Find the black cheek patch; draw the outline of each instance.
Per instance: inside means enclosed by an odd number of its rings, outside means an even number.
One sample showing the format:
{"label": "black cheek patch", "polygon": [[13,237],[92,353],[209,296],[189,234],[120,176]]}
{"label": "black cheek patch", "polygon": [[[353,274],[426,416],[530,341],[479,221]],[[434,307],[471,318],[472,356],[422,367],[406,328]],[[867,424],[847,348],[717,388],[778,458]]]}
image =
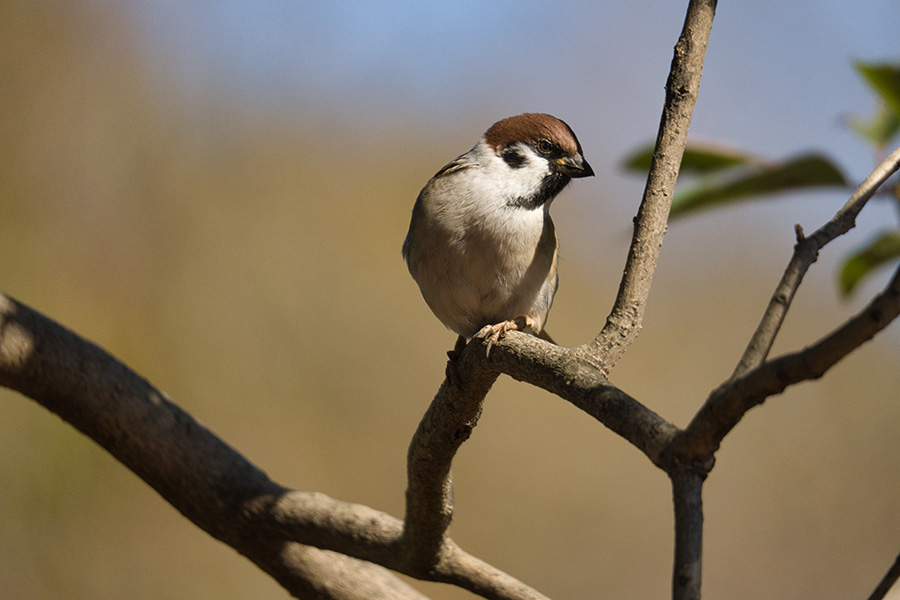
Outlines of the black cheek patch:
{"label": "black cheek patch", "polygon": [[501,157],[511,169],[517,169],[523,167],[526,160],[524,156],[518,149],[511,147],[506,147],[501,153]]}

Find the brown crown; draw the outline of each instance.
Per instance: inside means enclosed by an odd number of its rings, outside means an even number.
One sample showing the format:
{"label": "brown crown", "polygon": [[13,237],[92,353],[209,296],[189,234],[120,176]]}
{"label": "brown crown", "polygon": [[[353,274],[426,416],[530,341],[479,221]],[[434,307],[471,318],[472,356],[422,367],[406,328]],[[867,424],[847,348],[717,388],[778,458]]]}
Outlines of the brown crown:
{"label": "brown crown", "polygon": [[513,142],[533,143],[540,139],[546,138],[555,143],[566,152],[570,154],[581,153],[581,147],[572,129],[563,121],[548,114],[540,113],[525,113],[500,120],[490,127],[484,135],[485,141],[499,153],[504,147]]}

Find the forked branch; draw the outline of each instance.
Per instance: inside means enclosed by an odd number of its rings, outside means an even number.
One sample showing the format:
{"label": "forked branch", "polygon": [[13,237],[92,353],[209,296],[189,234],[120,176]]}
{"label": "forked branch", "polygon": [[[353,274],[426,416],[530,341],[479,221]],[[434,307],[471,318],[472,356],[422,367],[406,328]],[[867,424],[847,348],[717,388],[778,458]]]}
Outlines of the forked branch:
{"label": "forked branch", "polygon": [[731,377],[732,380],[740,377],[761,364],[767,357],[792,302],[794,296],[810,266],[816,261],[819,251],[832,240],[853,228],[858,214],[883,183],[900,167],[900,147],[890,155],[868,176],[834,217],[810,236],[806,237],[797,225],[797,241],[793,254],[760,322]]}
{"label": "forked branch", "polygon": [[784,355],[763,364],[737,379],[730,379],[712,393],[673,447],[679,456],[710,457],[718,448],[724,438],[751,408],[765,401],[768,397],[781,393],[791,385],[820,377],[838,362],[873,337],[900,315],[900,267],[888,284],[863,310],[820,340],[802,350]]}
{"label": "forked branch", "polygon": [[[408,472],[406,537],[425,552],[419,559],[438,562],[442,536],[453,514],[449,467],[456,450],[475,425],[484,397],[498,373],[497,366],[517,378],[537,384],[566,398],[636,445],[656,464],[678,430],[674,426],[607,382],[607,375],[639,332],[659,253],[702,74],[702,68],[716,7],[716,0],[691,0],[681,35],[675,49],[657,141],[617,299],[604,328],[592,342],[568,351],[512,332],[500,343],[500,356],[492,366],[484,357],[478,343],[469,344],[458,362],[459,386],[446,381],[435,397],[411,445]],[[445,434],[455,432],[449,444]]]}
{"label": "forked branch", "polygon": [[164,394],[102,349],[20,303],[0,293],[0,384],[30,397],[87,435],[150,485],[186,517],[214,537],[238,550],[298,597],[318,597],[339,600],[394,599],[422,600],[424,596],[382,567],[386,567],[422,579],[452,583],[483,596],[500,600],[545,600],[543,596],[508,575],[463,552],[450,540],[444,538],[438,563],[424,572],[405,551],[402,521],[365,506],[338,501],[321,494],[292,491],[282,487],[167,398]]}

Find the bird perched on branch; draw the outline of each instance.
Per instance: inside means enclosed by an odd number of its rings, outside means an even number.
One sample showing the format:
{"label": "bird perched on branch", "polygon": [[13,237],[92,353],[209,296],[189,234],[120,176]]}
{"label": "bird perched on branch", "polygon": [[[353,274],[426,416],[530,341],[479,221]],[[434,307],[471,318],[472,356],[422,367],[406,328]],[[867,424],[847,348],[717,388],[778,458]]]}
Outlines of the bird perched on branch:
{"label": "bird perched on branch", "polygon": [[571,128],[564,121],[543,113],[526,113],[500,120],[489,128],[474,147],[445,166],[432,177],[417,196],[402,254],[430,309],[446,327],[460,335],[456,350],[478,333],[488,338],[488,350],[507,330],[516,329],[541,334],[558,284],[557,266],[558,244],[554,226],[549,214],[550,204],[572,179],[594,175]]}

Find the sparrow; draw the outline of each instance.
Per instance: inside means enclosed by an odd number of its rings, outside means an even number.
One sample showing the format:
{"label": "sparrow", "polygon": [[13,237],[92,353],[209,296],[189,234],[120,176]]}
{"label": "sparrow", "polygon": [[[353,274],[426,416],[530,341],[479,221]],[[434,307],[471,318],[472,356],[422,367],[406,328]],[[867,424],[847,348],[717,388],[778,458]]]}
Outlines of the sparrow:
{"label": "sparrow", "polygon": [[480,331],[488,340],[487,352],[510,329],[541,335],[558,285],[558,240],[549,212],[550,204],[572,179],[594,175],[574,132],[565,122],[546,113],[527,113],[499,120],[488,129],[474,147],[443,167],[429,180],[419,194],[412,211],[409,229],[401,253],[429,308],[446,327],[460,335],[450,360]]}

